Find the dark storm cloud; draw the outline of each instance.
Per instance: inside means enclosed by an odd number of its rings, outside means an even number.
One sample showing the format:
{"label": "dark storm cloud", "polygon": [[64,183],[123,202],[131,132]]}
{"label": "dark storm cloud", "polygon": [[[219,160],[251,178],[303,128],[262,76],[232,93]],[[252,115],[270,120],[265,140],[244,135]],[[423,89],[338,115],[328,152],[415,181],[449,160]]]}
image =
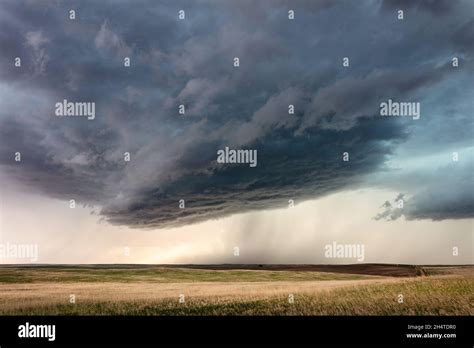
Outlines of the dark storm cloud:
{"label": "dark storm cloud", "polygon": [[[128,206],[127,210],[111,206],[104,212],[113,222],[131,224],[173,225],[191,223],[234,213],[262,209],[287,207],[289,199],[305,200],[359,184],[364,175],[376,169],[390,151],[389,146],[381,144],[382,140],[390,141],[404,138],[402,127],[394,127],[387,122],[379,122],[364,118],[351,131],[343,132],[328,130],[319,130],[313,133],[308,132],[305,137],[293,137],[290,131],[281,130],[264,137],[252,146],[258,150],[259,162],[258,166],[250,171],[248,167],[232,166],[215,166],[210,173],[192,173],[161,187],[142,192],[136,203]],[[193,150],[190,154],[191,158],[201,157],[210,162],[215,160],[215,145],[210,144]],[[342,153],[351,148],[352,149],[350,163],[342,161]],[[178,209],[179,199],[185,199],[186,209]],[[181,165],[189,168],[194,164],[190,161]]]}
{"label": "dark storm cloud", "polygon": [[[289,199],[308,199],[360,185],[367,176],[379,170],[397,146],[408,138],[413,126],[405,120],[377,117],[379,103],[385,99],[423,100],[431,90],[472,72],[472,19],[466,9],[473,8],[469,2],[451,2],[442,14],[437,3],[408,5],[416,11],[417,21],[398,22],[389,2],[298,1],[134,2],[123,1],[35,2],[4,1],[0,6],[0,48],[1,142],[0,159],[4,171],[21,182],[52,196],[102,206],[102,212],[112,223],[149,227],[186,224],[239,212],[285,206]],[[96,102],[96,117],[92,122],[82,118],[58,118],[54,116],[54,103],[64,100]],[[225,147],[258,149],[258,166],[254,167],[216,164],[216,151]],[[455,72],[450,64],[452,55],[460,52],[460,66]],[[441,214],[434,205],[422,218]],[[22,163],[13,163],[13,153],[22,152]],[[342,68],[342,56],[351,58],[350,68]],[[186,10],[186,19],[180,22],[176,16],[180,9]],[[186,116],[178,116],[179,104],[186,104]],[[13,67],[14,57],[22,57],[22,68]],[[131,57],[131,67],[123,68],[123,57]],[[289,8],[296,10],[294,21],[287,20]],[[350,153],[350,162],[343,162],[341,154],[346,151]],[[288,104],[295,104],[295,115],[288,115]],[[68,12],[75,8],[77,18],[69,21]],[[123,162],[124,152],[131,152],[131,162]],[[234,57],[240,57],[240,68],[232,67]],[[178,209],[179,199],[185,200],[186,209]]]}
{"label": "dark storm cloud", "polygon": [[[436,221],[448,219],[461,219],[472,218],[474,211],[474,188],[473,177],[474,163],[471,152],[466,161],[456,162],[452,162],[452,164],[440,167],[434,171],[417,171],[416,175],[411,174],[406,177],[399,177],[400,181],[410,180],[411,182],[409,190],[410,194],[407,198],[404,193],[401,193],[394,199],[392,203],[387,201],[381,206],[382,211],[375,216],[375,220],[396,220],[403,216],[408,220],[429,219]],[[398,204],[402,199],[402,205]]]}

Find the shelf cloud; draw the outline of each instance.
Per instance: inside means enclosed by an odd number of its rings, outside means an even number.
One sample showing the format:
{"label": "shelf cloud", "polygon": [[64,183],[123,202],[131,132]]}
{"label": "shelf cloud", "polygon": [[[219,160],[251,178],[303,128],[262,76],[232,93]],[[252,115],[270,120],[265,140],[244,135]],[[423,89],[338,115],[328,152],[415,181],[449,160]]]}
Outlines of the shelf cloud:
{"label": "shelf cloud", "polygon": [[[284,207],[290,199],[311,200],[334,192],[372,186],[394,188],[407,197],[404,209],[397,212],[390,201],[376,219],[394,220],[399,218],[443,220],[474,217],[472,166],[472,98],[474,36],[473,3],[469,1],[381,1],[374,8],[373,2],[309,1],[231,1],[175,2],[170,3],[106,1],[65,6],[55,1],[26,4],[15,1],[3,1],[0,7],[0,170],[26,187],[52,197],[100,207],[100,214],[111,223],[148,229],[184,225],[238,213]],[[421,148],[426,157],[443,151],[467,153],[456,163],[448,155],[446,164],[427,162],[399,175],[389,164],[392,159],[418,157]],[[379,104],[388,99],[421,103],[420,120],[379,116]],[[256,150],[259,165],[217,163],[217,151],[226,147]],[[55,116],[55,104],[65,101],[95,104],[95,118]],[[387,173],[386,179],[371,182],[371,176]],[[404,23],[397,19],[397,9],[405,9]],[[76,8],[76,19],[69,19],[69,7]],[[295,10],[295,20],[288,20],[288,9]],[[187,13],[184,21],[177,17],[181,8]],[[14,67],[15,57],[21,57],[21,67]],[[21,163],[13,160],[16,152],[21,153]],[[343,57],[349,57],[349,66],[343,66]],[[452,57],[458,58],[458,67],[452,66]],[[130,66],[124,66],[124,58],[129,58]]]}

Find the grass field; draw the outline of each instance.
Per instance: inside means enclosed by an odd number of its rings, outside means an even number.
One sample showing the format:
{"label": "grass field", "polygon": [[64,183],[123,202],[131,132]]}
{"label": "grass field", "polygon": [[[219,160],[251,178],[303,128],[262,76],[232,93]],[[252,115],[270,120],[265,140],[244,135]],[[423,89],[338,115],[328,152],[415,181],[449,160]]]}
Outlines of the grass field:
{"label": "grass field", "polygon": [[[368,275],[344,273],[334,268],[334,272],[316,272],[314,266],[293,268],[272,266],[260,270],[236,268],[218,269],[165,267],[161,266],[104,266],[0,267],[0,315],[7,315],[474,315],[474,270],[473,266],[455,267],[418,267],[411,277],[403,277],[395,270],[395,276],[387,276],[394,268],[372,267],[366,266]],[[75,295],[75,303],[70,303],[70,295]],[[184,295],[184,303],[179,302],[179,295]],[[344,272],[352,271],[345,265]],[[403,294],[403,303],[398,302]]]}
{"label": "grass field", "polygon": [[178,268],[155,267],[117,268],[73,267],[69,268],[49,267],[20,268],[14,267],[12,268],[0,268],[0,283],[31,283],[46,282],[51,283],[104,282],[122,282],[126,283],[139,282],[166,283],[197,282],[241,282],[274,281],[299,281],[322,280],[341,280],[366,279],[370,276],[355,274],[341,274],[321,272],[293,271],[268,271],[246,270],[217,270]]}

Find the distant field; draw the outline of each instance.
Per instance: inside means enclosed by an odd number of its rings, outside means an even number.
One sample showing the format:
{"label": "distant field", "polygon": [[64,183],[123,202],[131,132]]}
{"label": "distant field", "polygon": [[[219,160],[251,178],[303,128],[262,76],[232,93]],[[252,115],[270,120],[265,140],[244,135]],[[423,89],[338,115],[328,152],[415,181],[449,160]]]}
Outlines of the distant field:
{"label": "distant field", "polygon": [[[158,266],[146,266],[117,265],[107,266],[0,267],[0,314],[5,315],[474,315],[474,268],[470,266],[443,267],[431,266],[422,267],[387,265],[384,272],[382,265],[364,265],[369,275],[311,271],[307,269],[339,266],[299,266],[297,270],[290,270],[293,266],[265,266],[268,270],[258,266],[239,267],[233,270],[231,266],[213,266],[213,270],[196,266],[185,268]],[[395,267],[402,267],[404,272],[411,268],[410,272],[421,276],[401,277]],[[395,272],[393,277],[372,274],[379,272],[387,275],[387,268]],[[69,303],[70,295],[75,295],[76,303]],[[185,303],[179,303],[180,294],[184,295]],[[398,302],[400,293],[403,295],[403,303]],[[291,293],[294,299],[293,304],[288,300]],[[348,264],[346,271],[351,270]]]}
{"label": "distant field", "polygon": [[155,283],[192,282],[237,282],[244,281],[248,282],[267,281],[299,281],[322,280],[341,280],[364,279],[371,278],[366,275],[330,273],[326,272],[284,271],[240,270],[215,270],[180,268],[152,267],[140,268],[142,267],[128,268],[66,267],[62,268],[54,267],[28,267],[24,268],[16,267],[0,267],[0,283],[26,283],[49,282],[65,283],[78,282],[151,282]]}

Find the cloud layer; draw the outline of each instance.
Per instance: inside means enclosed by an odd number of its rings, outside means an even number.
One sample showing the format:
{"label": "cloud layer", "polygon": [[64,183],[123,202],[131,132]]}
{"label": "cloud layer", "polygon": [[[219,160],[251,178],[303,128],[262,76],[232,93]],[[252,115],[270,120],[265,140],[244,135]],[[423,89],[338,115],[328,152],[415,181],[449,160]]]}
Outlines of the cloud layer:
{"label": "cloud layer", "polygon": [[[0,84],[1,168],[8,176],[48,196],[100,206],[104,217],[113,223],[139,227],[158,227],[187,224],[241,212],[286,206],[289,199],[305,200],[367,184],[371,175],[388,169],[386,164],[404,144],[423,135],[443,136],[442,145],[472,147],[471,133],[455,127],[440,129],[443,119],[467,128],[473,125],[465,97],[472,97],[473,45],[474,35],[473,4],[469,1],[437,2],[349,1],[219,1],[156,3],[123,1],[75,2],[65,5],[54,1],[37,3],[5,1],[0,6]],[[467,164],[458,169],[463,180],[455,182],[456,190],[449,190],[444,181],[451,171],[438,171],[431,181],[420,182],[416,190],[408,184],[404,186],[417,208],[406,214],[413,218],[447,219],[473,217],[472,177]],[[379,103],[388,99],[422,103],[422,127],[413,120],[377,117]],[[96,102],[96,117],[92,122],[84,118],[59,118],[54,115],[54,104],[62,100]],[[216,150],[226,147],[258,150],[258,167],[216,164]],[[434,101],[432,96],[454,88],[460,92]],[[440,151],[427,139],[419,145],[428,152]],[[435,204],[429,199],[432,187],[438,187],[440,200]],[[397,9],[405,10],[405,20],[397,20]],[[14,162],[14,152],[22,152],[22,163]],[[350,57],[350,67],[342,67],[342,57]],[[178,105],[186,105],[186,115],[178,115]],[[178,10],[185,9],[186,20],[178,20]],[[452,68],[451,58],[459,57],[459,68]],[[288,9],[295,9],[295,20],[288,20]],[[14,67],[14,57],[21,57],[22,67]],[[69,20],[69,9],[76,10],[76,20]],[[288,115],[288,104],[295,105],[295,115]],[[131,162],[124,162],[124,152],[131,153]],[[240,58],[240,67],[233,67],[234,56]],[[124,57],[130,57],[131,67],[124,67]],[[179,209],[178,200],[185,200],[186,209]],[[350,154],[349,162],[342,161],[344,151]],[[381,183],[391,188],[395,179]]]}

